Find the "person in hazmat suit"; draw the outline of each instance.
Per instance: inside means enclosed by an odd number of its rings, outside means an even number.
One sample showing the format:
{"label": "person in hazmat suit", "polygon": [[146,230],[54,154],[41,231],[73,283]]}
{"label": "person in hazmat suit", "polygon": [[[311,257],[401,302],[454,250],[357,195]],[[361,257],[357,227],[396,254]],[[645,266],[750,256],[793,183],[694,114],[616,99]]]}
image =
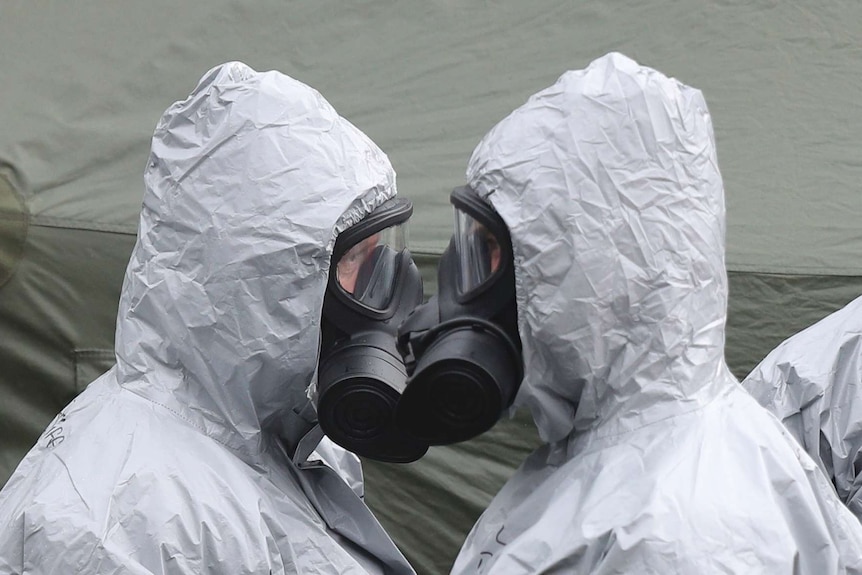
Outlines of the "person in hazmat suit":
{"label": "person in hazmat suit", "polygon": [[458,575],[547,573],[584,574],[806,574],[862,573],[862,527],[836,497],[826,478],[775,419],[743,390],[724,362],[727,283],[724,261],[724,198],[709,112],[700,92],[613,52],[594,61],[584,70],[568,72],[497,124],[479,143],[468,164],[467,185],[451,193],[456,212],[455,237],[439,263],[437,311],[419,308],[398,332],[410,373],[403,401],[415,393],[428,397],[461,395],[460,412],[454,401],[410,430],[434,444],[461,439],[482,429],[467,429],[460,414],[502,413],[511,404],[529,406],[544,445],[531,454],[497,494],[469,533],[451,571]]}
{"label": "person in hazmat suit", "polygon": [[784,341],[775,349],[743,380],[742,385],[759,403],[777,416],[797,441],[832,481],[839,497],[857,518],[862,520],[862,415],[862,296]]}
{"label": "person in hazmat suit", "polygon": [[40,573],[409,574],[414,572],[352,487],[322,460],[334,458],[350,468],[356,459],[329,443],[312,455],[322,436],[308,392],[317,370],[325,320],[320,319],[330,284],[330,255],[342,232],[353,231],[379,211],[398,212],[401,224],[407,211],[395,196],[395,174],[386,156],[369,138],[340,116],[317,91],[279,72],[260,73],[236,61],[210,70],[187,99],[170,106],[156,127],[145,175],[146,188],[137,239],[124,280],[116,330],[116,364],[57,415],[0,493],[0,573]]}

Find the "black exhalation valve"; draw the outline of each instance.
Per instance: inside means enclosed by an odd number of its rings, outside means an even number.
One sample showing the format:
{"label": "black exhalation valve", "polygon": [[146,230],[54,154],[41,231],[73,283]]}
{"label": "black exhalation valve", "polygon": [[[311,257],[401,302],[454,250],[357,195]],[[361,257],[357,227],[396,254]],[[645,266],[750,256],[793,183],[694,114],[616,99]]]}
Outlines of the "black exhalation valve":
{"label": "black exhalation valve", "polygon": [[392,339],[381,333],[367,332],[354,335],[336,345],[322,362],[318,380],[318,419],[325,434],[342,447],[360,455],[382,461],[403,463],[418,460],[427,450],[429,444],[419,442],[396,428],[395,411],[407,377],[401,358],[395,351]]}

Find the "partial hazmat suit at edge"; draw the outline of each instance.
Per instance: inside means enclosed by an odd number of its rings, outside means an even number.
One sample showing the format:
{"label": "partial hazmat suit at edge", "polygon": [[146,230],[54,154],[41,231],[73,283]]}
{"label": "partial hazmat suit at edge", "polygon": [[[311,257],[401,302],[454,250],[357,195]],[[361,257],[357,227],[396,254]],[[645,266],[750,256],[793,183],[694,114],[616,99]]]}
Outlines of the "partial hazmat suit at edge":
{"label": "partial hazmat suit at edge", "polygon": [[306,392],[317,368],[321,311],[334,238],[396,193],[395,175],[387,158],[373,142],[338,114],[314,89],[277,72],[258,73],[241,63],[229,63],[210,70],[187,99],[170,107],[157,126],[145,175],[146,187],[138,239],[125,276],[116,332],[117,366],[95,381],[55,419],[0,493],[0,573],[313,573],[317,574],[414,573],[359,497],[332,469],[308,455],[321,439]]}
{"label": "partial hazmat suit at edge", "polygon": [[762,405],[778,417],[811,457],[832,480],[840,498],[857,518],[862,520],[862,450],[862,296],[844,307],[784,341],[765,358],[742,382],[743,387]]}
{"label": "partial hazmat suit at edge", "polygon": [[453,566],[453,573],[503,575],[533,573],[599,574],[754,573],[815,575],[862,572],[862,528],[837,499],[828,481],[777,421],[744,392],[726,367],[723,355],[727,289],[724,261],[724,199],[709,113],[701,93],[618,54],[608,54],[581,71],[570,71],[496,125],[477,146],[468,165],[468,183],[504,220],[512,237],[519,332],[523,348],[525,376],[515,404],[529,406],[545,445],[530,455],[497,495],[471,531]]}

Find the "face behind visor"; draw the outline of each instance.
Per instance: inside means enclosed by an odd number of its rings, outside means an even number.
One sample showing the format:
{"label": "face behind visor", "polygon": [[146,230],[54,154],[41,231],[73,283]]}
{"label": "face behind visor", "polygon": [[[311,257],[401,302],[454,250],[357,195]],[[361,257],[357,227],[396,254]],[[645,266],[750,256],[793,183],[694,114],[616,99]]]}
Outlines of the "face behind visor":
{"label": "face behind visor", "polygon": [[450,200],[455,208],[455,234],[441,258],[438,270],[439,294],[417,309],[398,330],[398,344],[410,376],[398,406],[396,419],[398,426],[417,439],[432,444],[447,444],[467,440],[491,428],[514,399],[523,375],[523,364],[517,325],[512,248],[508,229],[498,214],[469,187],[460,187],[451,192]]}
{"label": "face behind visor", "polygon": [[321,354],[318,380],[317,411],[320,427],[334,442],[359,455],[387,462],[409,462],[421,458],[429,446],[399,431],[395,424],[395,407],[406,384],[407,372],[395,342],[396,328],[423,299],[421,276],[406,247],[406,223],[412,213],[412,203],[405,199],[397,198],[383,204],[357,224],[339,234],[335,244],[323,308]]}

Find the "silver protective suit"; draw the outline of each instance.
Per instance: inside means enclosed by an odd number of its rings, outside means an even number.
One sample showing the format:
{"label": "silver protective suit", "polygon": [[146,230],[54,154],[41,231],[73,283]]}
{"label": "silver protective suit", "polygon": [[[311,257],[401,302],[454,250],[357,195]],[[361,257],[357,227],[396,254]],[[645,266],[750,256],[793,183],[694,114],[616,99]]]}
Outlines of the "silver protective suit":
{"label": "silver protective suit", "polygon": [[776,415],[812,458],[832,480],[839,496],[858,519],[862,520],[862,416],[862,296],[839,310],[781,343],[741,382],[758,402]]}
{"label": "silver protective suit", "polygon": [[745,392],[727,369],[723,354],[727,290],[724,260],[724,197],[709,113],[701,93],[619,54],[608,54],[584,70],[567,72],[552,86],[539,92],[493,128],[476,148],[468,165],[468,182],[496,209],[510,229],[514,250],[518,315],[526,374],[515,404],[529,407],[545,444],[529,456],[497,495],[471,531],[452,568],[456,574],[778,574],[813,575],[862,572],[862,527],[835,496],[827,479],[778,422]]}
{"label": "silver protective suit", "polygon": [[[116,366],[94,382],[58,415],[0,493],[0,573],[197,574],[396,574],[413,572],[360,498],[355,458],[325,442],[316,456],[310,456],[321,438],[306,392],[316,373],[321,311],[334,237],[396,193],[394,170],[379,148],[333,109],[314,89],[277,72],[258,73],[241,63],[229,63],[210,70],[187,99],[170,106],[156,127],[145,175],[146,188],[138,235],[123,285],[116,332]],[[353,476],[351,486],[320,460],[331,460]]]}

